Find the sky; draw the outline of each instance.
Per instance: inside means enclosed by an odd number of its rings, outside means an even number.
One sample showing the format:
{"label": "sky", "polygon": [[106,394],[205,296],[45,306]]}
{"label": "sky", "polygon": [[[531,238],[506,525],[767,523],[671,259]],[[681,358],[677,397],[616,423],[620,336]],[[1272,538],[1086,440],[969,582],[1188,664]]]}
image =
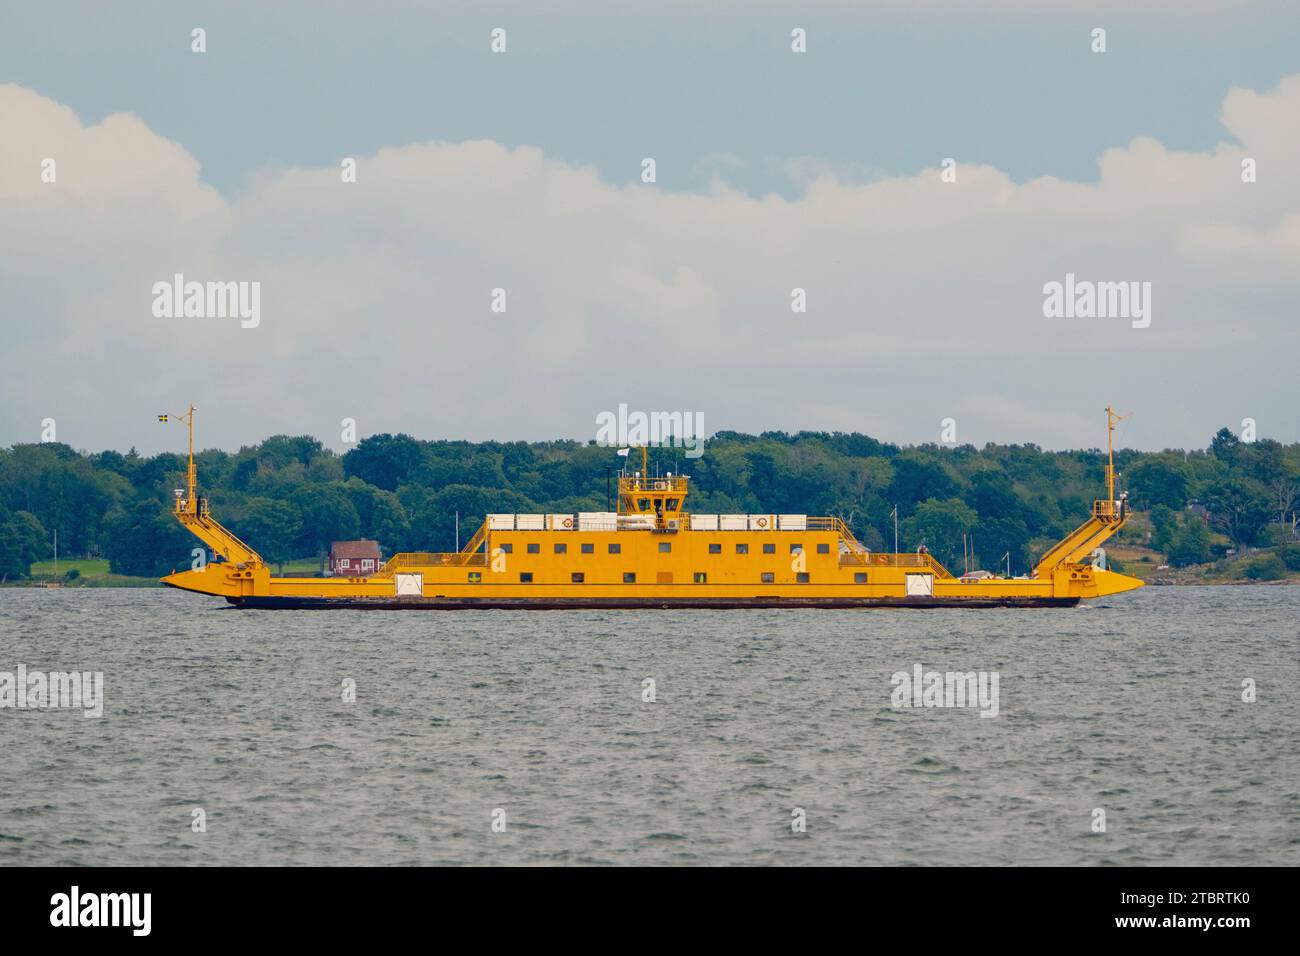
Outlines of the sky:
{"label": "sky", "polygon": [[[156,417],[197,405],[199,446],[234,449],[276,433],[311,434],[344,451],[343,420],[355,420],[357,436],[402,431],[421,438],[594,439],[598,414],[619,408],[700,414],[707,430],[856,430],[893,442],[1031,442],[1055,449],[1104,445],[1106,404],[1132,414],[1119,436],[1131,448],[1204,447],[1216,429],[1254,420],[1258,436],[1300,441],[1296,359],[1300,266],[1300,18],[1296,2],[968,2],[623,2],[81,2],[0,7],[0,446],[52,436],[79,449],[179,450],[184,437]],[[158,314],[156,285],[184,281],[259,283],[257,326],[229,317]],[[1045,289],[1068,278],[1150,290],[1147,316],[1045,316]],[[806,53],[791,50],[794,29],[806,31]],[[496,28],[505,30],[505,52],[490,49]]]}

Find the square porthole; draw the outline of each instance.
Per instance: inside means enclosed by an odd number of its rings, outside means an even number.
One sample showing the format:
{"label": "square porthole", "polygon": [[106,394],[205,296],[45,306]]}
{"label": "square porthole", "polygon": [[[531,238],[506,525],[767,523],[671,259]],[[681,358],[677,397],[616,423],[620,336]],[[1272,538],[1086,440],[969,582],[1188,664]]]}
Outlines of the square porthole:
{"label": "square porthole", "polygon": [[867,584],[867,574],[864,572],[855,572],[854,577],[854,584]]}
{"label": "square porthole", "polygon": [[580,547],[581,553],[586,554],[590,554],[594,553],[594,544],[590,543],[583,543]]}
{"label": "square porthole", "polygon": [[707,583],[707,572],[695,572],[693,578],[695,584],[703,584]]}
{"label": "square porthole", "polygon": [[571,582],[577,584],[584,583],[585,577],[583,572],[573,572],[571,575]]}
{"label": "square porthole", "polygon": [[817,554],[830,554],[830,547],[829,543],[817,543]]}
{"label": "square porthole", "polygon": [[747,543],[736,543],[736,553],[739,555],[747,555],[749,552],[749,547]]}
{"label": "square porthole", "polygon": [[636,583],[636,574],[633,572],[623,572],[623,583],[628,584],[632,584]]}
{"label": "square porthole", "polygon": [[608,554],[617,554],[621,553],[621,543],[610,543],[608,546]]}
{"label": "square porthole", "polygon": [[540,543],[528,543],[527,546],[527,553],[532,554],[536,554],[540,553]]}
{"label": "square porthole", "polygon": [[533,583],[533,572],[520,572],[520,583]]}
{"label": "square porthole", "polygon": [[509,554],[513,553],[513,545],[510,543],[503,543],[499,545],[499,548],[502,553]]}
{"label": "square porthole", "polygon": [[762,544],[762,550],[764,554],[776,554],[776,547],[775,543],[769,543],[771,542]]}
{"label": "square porthole", "polygon": [[761,575],[761,582],[767,584],[774,583],[774,572],[763,572]]}
{"label": "square porthole", "polygon": [[672,549],[671,542],[660,542],[658,546],[658,551],[661,553],[670,553]]}
{"label": "square porthole", "polygon": [[720,554],[722,551],[722,547],[721,543],[710,543],[708,546],[708,553],[713,554]]}
{"label": "square porthole", "polygon": [[796,576],[797,583],[809,583],[810,577],[808,573],[797,573],[797,578]]}

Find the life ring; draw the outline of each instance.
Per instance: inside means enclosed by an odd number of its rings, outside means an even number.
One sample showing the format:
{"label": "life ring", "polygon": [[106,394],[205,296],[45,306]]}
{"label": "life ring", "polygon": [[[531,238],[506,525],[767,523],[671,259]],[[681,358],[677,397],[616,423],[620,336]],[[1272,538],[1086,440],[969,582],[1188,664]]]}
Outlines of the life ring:
{"label": "life ring", "polygon": [[759,517],[756,522],[759,528],[766,528],[769,520],[765,517]]}
{"label": "life ring", "polygon": [[573,525],[573,517],[566,517],[561,522],[562,526],[567,529],[571,529]]}

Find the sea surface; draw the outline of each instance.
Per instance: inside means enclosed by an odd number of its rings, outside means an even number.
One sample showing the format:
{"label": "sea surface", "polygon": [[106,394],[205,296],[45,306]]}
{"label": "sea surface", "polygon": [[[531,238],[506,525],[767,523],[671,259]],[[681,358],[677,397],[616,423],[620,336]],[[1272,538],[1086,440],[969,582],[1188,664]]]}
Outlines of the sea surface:
{"label": "sea surface", "polygon": [[[233,610],[214,599],[167,590],[0,590],[0,672],[79,670],[104,674],[104,716],[69,710],[0,708],[0,865],[210,864],[1183,865],[1300,864],[1300,587],[1152,588],[1065,610],[269,612]],[[979,707],[894,708],[892,674],[924,670],[998,673],[998,716],[981,718]],[[1242,701],[1245,680],[1254,680],[1256,700]]]}

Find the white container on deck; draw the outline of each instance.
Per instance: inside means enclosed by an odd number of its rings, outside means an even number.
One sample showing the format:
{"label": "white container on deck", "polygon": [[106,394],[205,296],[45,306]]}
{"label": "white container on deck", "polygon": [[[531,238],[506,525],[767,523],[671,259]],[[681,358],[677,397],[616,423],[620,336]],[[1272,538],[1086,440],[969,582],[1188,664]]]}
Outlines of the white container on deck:
{"label": "white container on deck", "polygon": [[748,519],[746,515],[719,515],[719,524],[720,530],[727,531],[748,530]]}
{"label": "white container on deck", "polygon": [[705,531],[717,531],[719,527],[719,516],[716,514],[689,514],[690,529],[694,530]]}
{"label": "white container on deck", "polygon": [[552,514],[547,515],[547,525],[550,530],[573,530],[576,526],[576,522],[572,514]]}
{"label": "white container on deck", "polygon": [[545,530],[545,514],[516,514],[516,530]]}
{"label": "white container on deck", "polygon": [[769,531],[776,529],[776,519],[775,515],[768,514],[766,515],[748,515],[748,526],[750,530]]}
{"label": "white container on deck", "polygon": [[585,513],[579,512],[578,517],[578,529],[593,531],[612,531],[617,530],[617,512],[607,512]]}
{"label": "white container on deck", "polygon": [[619,530],[653,530],[656,526],[655,518],[651,515],[617,515],[617,526]]}
{"label": "white container on deck", "polygon": [[515,514],[490,514],[488,517],[488,526],[489,530],[514,530]]}
{"label": "white container on deck", "polygon": [[807,531],[807,515],[791,515],[783,514],[778,516],[780,530],[799,531]]}

